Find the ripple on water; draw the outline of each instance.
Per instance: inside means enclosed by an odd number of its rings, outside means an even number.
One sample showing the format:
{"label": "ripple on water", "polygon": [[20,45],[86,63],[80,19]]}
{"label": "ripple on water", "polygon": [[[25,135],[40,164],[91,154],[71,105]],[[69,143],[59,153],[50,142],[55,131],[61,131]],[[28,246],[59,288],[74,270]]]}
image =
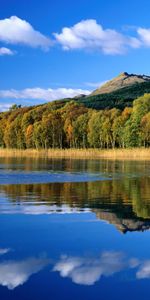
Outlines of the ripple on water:
{"label": "ripple on water", "polygon": [[80,172],[76,173],[66,172],[46,172],[34,171],[30,172],[12,171],[1,171],[0,174],[0,184],[21,184],[36,183],[49,183],[78,182],[98,181],[105,180],[111,180],[111,176],[107,177],[109,176],[104,177],[100,172],[100,174],[90,173],[84,173]]}

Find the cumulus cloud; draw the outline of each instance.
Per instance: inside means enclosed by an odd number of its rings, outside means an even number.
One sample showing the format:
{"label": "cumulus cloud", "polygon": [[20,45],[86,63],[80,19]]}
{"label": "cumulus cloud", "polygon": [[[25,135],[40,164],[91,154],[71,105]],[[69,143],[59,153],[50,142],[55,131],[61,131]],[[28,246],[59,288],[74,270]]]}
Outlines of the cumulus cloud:
{"label": "cumulus cloud", "polygon": [[58,43],[60,43],[64,50],[82,49],[89,50],[97,50],[102,52],[106,54],[121,54],[125,53],[128,47],[136,48],[140,47],[140,41],[135,37],[129,37],[122,34],[113,29],[105,29],[93,19],[84,20],[76,24],[72,27],[67,27],[63,28],[61,33],[53,33]]}
{"label": "cumulus cloud", "polygon": [[95,259],[91,258],[74,257],[62,256],[60,260],[56,264],[53,269],[53,271],[55,271],[59,272],[62,277],[67,277],[71,278],[73,282],[77,284],[88,285],[92,285],[101,278],[102,274],[104,276],[110,276],[117,272],[121,271],[125,266],[124,257],[124,255],[120,252],[107,252],[107,251],[102,253],[100,257]]}
{"label": "cumulus cloud", "polygon": [[[105,54],[111,55],[124,54],[128,48],[138,48],[146,46],[150,48],[150,28],[134,27],[134,36],[127,35],[114,29],[105,28],[94,19],[83,20],[71,27],[63,27],[60,33],[54,33],[54,38],[53,40],[35,29],[30,23],[16,16],[11,16],[10,18],[2,19],[0,21],[0,42],[6,44],[18,45],[22,45],[37,48],[41,48],[48,51],[50,47],[57,43],[61,45],[64,50],[72,50],[79,49],[91,51],[99,51]],[[0,55],[11,55],[15,54],[15,52],[5,47],[0,47]]]}
{"label": "cumulus cloud", "polygon": [[22,90],[17,90],[13,89],[9,90],[0,90],[0,98],[3,99],[5,98],[10,99],[8,98],[15,99],[30,99],[50,101],[65,98],[71,98],[78,95],[83,94],[87,95],[91,93],[90,92],[89,90],[76,89],[66,88],[50,89],[52,88],[44,89],[38,87],[36,88],[29,88]]}
{"label": "cumulus cloud", "polygon": [[39,47],[43,49],[48,50],[51,45],[52,45],[52,41],[47,37],[34,29],[27,21],[21,19],[16,16],[12,16],[12,17],[1,20],[0,21],[0,41],[9,44],[17,44],[24,45],[32,47]]}
{"label": "cumulus cloud", "polygon": [[1,47],[0,50],[0,56],[2,56],[7,55],[8,57],[8,55],[11,56],[15,54],[15,52],[14,52],[8,48],[4,47]]}
{"label": "cumulus cloud", "polygon": [[16,262],[14,261],[5,261],[1,263],[0,264],[0,283],[2,286],[6,286],[7,288],[12,290],[20,285],[24,284],[29,278],[31,275],[36,273],[43,269],[49,262],[49,260],[48,259],[38,258],[30,258],[25,260]]}

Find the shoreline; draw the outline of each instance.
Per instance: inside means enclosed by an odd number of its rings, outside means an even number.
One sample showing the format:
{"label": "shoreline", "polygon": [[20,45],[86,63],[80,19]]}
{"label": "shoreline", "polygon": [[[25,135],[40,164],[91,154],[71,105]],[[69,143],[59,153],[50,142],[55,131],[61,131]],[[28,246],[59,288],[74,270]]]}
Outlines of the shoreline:
{"label": "shoreline", "polygon": [[0,158],[7,157],[17,157],[46,158],[58,158],[79,159],[102,159],[123,160],[150,160],[150,148],[134,148],[130,149],[106,149],[102,150],[98,149],[50,149],[44,150],[28,149],[24,150],[14,149],[0,149]]}

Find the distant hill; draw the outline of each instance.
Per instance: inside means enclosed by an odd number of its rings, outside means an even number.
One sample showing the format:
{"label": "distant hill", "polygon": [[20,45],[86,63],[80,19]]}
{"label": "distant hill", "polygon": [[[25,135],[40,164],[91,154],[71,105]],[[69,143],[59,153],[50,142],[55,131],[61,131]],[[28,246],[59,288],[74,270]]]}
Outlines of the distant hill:
{"label": "distant hill", "polygon": [[143,75],[129,74],[127,72],[123,72],[113,79],[107,82],[99,88],[97,89],[93,92],[90,94],[93,95],[108,94],[126,87],[128,87],[132,86],[136,84],[142,84],[140,83],[150,82],[150,76]]}
{"label": "distant hill", "polygon": [[132,102],[137,98],[145,94],[146,93],[150,93],[150,76],[143,75],[129,74],[126,72],[120,74],[120,75],[109,81],[86,97],[81,97],[76,100],[82,103],[86,106],[90,108],[99,109],[104,109],[108,108],[109,109],[115,107],[120,109],[124,109],[127,106],[132,106]]}

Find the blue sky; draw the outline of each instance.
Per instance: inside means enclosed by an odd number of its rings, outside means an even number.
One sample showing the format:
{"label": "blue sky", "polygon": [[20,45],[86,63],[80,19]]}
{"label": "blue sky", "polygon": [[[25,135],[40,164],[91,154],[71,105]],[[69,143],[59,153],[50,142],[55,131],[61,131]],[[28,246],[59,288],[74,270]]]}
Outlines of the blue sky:
{"label": "blue sky", "polygon": [[67,96],[72,96],[83,92],[88,94],[89,91],[96,88],[100,84],[124,71],[131,73],[150,74],[150,20],[149,16],[150,6],[150,1],[146,0],[128,0],[124,1],[118,0],[94,0],[90,1],[84,0],[77,1],[67,0],[57,0],[53,1],[47,0],[0,0],[0,93],[0,110],[7,109],[11,104],[16,103],[27,105],[40,103]]}

